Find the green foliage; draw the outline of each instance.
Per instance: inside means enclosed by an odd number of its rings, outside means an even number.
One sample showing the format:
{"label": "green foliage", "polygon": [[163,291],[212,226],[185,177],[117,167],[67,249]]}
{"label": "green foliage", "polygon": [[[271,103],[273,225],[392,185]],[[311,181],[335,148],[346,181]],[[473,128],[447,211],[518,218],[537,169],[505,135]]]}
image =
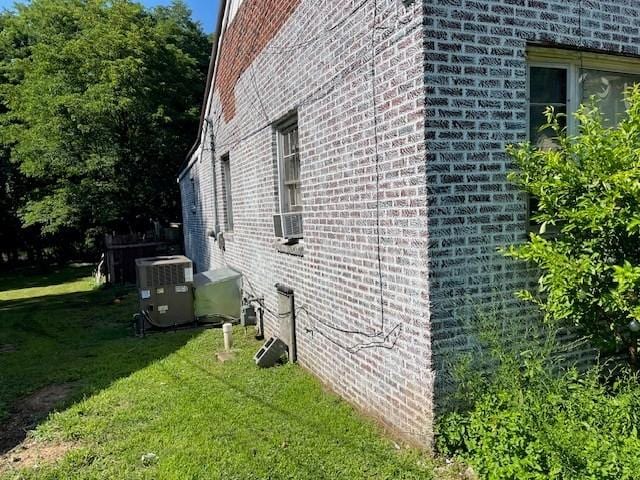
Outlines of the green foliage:
{"label": "green foliage", "polygon": [[25,226],[37,226],[43,235],[53,236],[70,231],[80,232],[89,243],[106,231],[135,229],[151,220],[170,221],[179,217],[178,196],[174,177],[195,133],[208,60],[209,42],[199,25],[190,20],[190,12],[182,2],[150,10],[128,0],[35,0],[25,4],[18,4],[14,14],[5,14],[0,40],[0,107],[0,141],[9,147],[11,159],[31,186],[19,203],[20,218]]}
{"label": "green foliage", "polygon": [[[637,360],[638,335],[631,328],[640,316],[640,88],[636,86],[627,93],[628,115],[617,127],[607,128],[596,103],[581,107],[575,116],[580,130],[575,137],[565,135],[553,110],[548,110],[548,127],[556,132],[557,149],[537,149],[529,144],[510,147],[508,151],[519,168],[509,176],[513,182],[538,200],[539,209],[534,219],[541,224],[540,233],[531,233],[529,242],[507,249],[506,254],[536,266],[540,272],[537,292],[520,292],[521,297],[536,302],[542,310],[547,321],[572,323],[581,327],[603,348],[611,350],[624,346],[630,354],[630,361],[635,364]],[[552,228],[553,234],[544,233]]]}
{"label": "green foliage", "polygon": [[571,352],[556,340],[556,332],[543,328],[529,330],[528,339],[518,335],[517,347],[512,340],[517,327],[487,329],[487,322],[479,322],[479,338],[486,356],[492,360],[493,371],[480,374],[476,356],[470,356],[456,365],[459,393],[465,396],[465,407],[445,414],[438,422],[436,443],[439,451],[470,464],[481,477],[494,480],[561,479],[628,480],[640,478],[640,459],[637,454],[640,444],[638,429],[640,422],[640,387],[635,376],[624,374],[608,384],[603,382],[603,369],[595,367],[586,373],[580,373],[574,368],[562,368],[566,361],[562,354]]}
{"label": "green foliage", "polygon": [[620,380],[611,388],[602,387],[596,370],[587,375],[579,375],[574,369],[558,378],[525,368],[522,373],[518,370],[502,371],[500,375],[509,374],[510,385],[487,389],[470,412],[447,414],[439,425],[438,447],[442,453],[458,456],[473,467],[483,478],[524,480],[529,479],[623,480],[640,478],[640,459],[637,454],[640,444],[637,430],[640,419],[640,388],[634,380]]}

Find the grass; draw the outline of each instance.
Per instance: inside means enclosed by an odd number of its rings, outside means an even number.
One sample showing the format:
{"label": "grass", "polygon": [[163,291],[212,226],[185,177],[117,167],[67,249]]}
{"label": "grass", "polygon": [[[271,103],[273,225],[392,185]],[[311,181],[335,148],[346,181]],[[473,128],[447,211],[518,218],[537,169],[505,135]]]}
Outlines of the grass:
{"label": "grass", "polygon": [[[63,269],[50,276],[49,285],[38,279],[24,278],[24,289],[16,278],[0,279],[0,344],[13,343],[18,351],[0,354],[0,420],[20,398],[47,384],[74,381],[74,392],[66,404],[39,425],[31,435],[43,441],[72,441],[75,446],[59,462],[5,475],[1,478],[76,479],[330,479],[433,479],[435,464],[431,458],[414,450],[396,447],[374,424],[358,415],[349,405],[324,390],[314,378],[294,364],[263,370],[257,369],[251,359],[259,344],[240,330],[234,331],[239,355],[233,362],[218,363],[214,354],[223,346],[220,330],[197,330],[158,334],[143,339],[133,338],[130,321],[136,300],[132,291],[94,290],[87,268]],[[157,460],[145,466],[140,458],[148,452],[157,455]]]}

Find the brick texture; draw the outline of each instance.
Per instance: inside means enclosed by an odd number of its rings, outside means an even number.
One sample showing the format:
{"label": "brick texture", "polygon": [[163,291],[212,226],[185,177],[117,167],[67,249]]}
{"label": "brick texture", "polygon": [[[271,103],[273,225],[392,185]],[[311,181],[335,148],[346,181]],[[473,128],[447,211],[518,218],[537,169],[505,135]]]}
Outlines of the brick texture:
{"label": "brick texture", "polygon": [[432,306],[433,357],[434,369],[439,373],[435,395],[440,405],[446,403],[447,376],[446,367],[454,358],[455,353],[469,348],[475,339],[469,333],[470,311],[492,302],[497,298],[505,299],[501,314],[525,320],[531,312],[513,298],[512,291],[531,284],[536,279],[519,264],[506,260],[496,252],[496,248],[526,239],[526,198],[506,181],[506,174],[512,166],[504,153],[507,144],[526,140],[527,118],[526,46],[532,44],[559,48],[592,50],[616,54],[635,55],[640,54],[640,1],[629,0],[425,0],[426,100],[426,132],[429,235],[429,283]]}
{"label": "brick texture", "polygon": [[235,85],[242,75],[279,31],[299,4],[300,0],[251,0],[242,3],[238,12],[225,32],[225,40],[222,45],[219,57],[219,68],[216,74],[215,85],[220,97],[225,120],[228,121],[235,116]]}
{"label": "brick texture", "polygon": [[[503,259],[497,248],[526,238],[526,198],[505,180],[511,165],[504,153],[505,145],[526,139],[526,46],[532,44],[633,55],[640,55],[640,2],[634,0],[427,0],[407,6],[396,0],[337,1],[333,2],[245,0],[223,42],[216,87],[210,107],[216,148],[205,141],[181,179],[186,250],[200,271],[227,264],[240,269],[256,294],[264,295],[269,309],[276,310],[276,281],[293,288],[297,299],[299,362],[348,400],[415,442],[430,445],[436,404],[445,405],[449,362],[474,343],[469,333],[470,311],[502,299],[503,313],[525,320],[531,313],[511,296],[514,290],[530,284],[534,277],[520,265]],[[275,245],[271,215],[277,212],[277,176],[273,124],[295,110],[298,116],[305,239],[291,254]],[[214,226],[214,162],[219,216],[223,219],[220,156],[229,153],[234,214],[234,233],[227,235],[224,254],[208,233]],[[379,212],[382,284],[377,271],[377,208]],[[366,349],[344,348],[372,342],[366,331],[381,345]],[[267,329],[272,335],[277,329],[277,317],[267,316]],[[379,303],[383,292],[384,326]],[[343,333],[326,325],[359,333]],[[266,17],[268,26],[254,20]]]}
{"label": "brick texture", "polygon": [[[297,307],[298,353],[300,364],[362,410],[387,424],[399,435],[426,446],[432,439],[432,397],[434,376],[431,368],[427,262],[424,101],[422,5],[385,0],[321,2],[302,0],[292,13],[292,3],[245,0],[222,44],[218,82],[211,103],[215,153],[206,141],[181,179],[186,249],[199,270],[228,265],[240,269],[256,294],[264,295],[269,310],[277,310],[275,282],[294,288]],[[295,110],[298,114],[304,223],[303,257],[298,248],[287,254],[275,245],[272,216],[277,210],[277,178],[273,124]],[[220,157],[229,153],[233,199],[234,233],[227,235],[224,255],[207,232],[215,227],[212,152],[216,165],[219,219],[223,224]],[[379,205],[382,285],[378,277],[376,208]],[[193,212],[190,175],[196,176],[199,203]],[[269,27],[269,34],[260,33],[264,15],[280,27]],[[278,319],[267,314],[267,333],[275,334]],[[373,342],[378,345],[360,349],[356,346]],[[384,303],[384,320],[381,313],[380,293]],[[378,163],[379,188],[375,188]],[[241,61],[234,61],[236,50]]]}

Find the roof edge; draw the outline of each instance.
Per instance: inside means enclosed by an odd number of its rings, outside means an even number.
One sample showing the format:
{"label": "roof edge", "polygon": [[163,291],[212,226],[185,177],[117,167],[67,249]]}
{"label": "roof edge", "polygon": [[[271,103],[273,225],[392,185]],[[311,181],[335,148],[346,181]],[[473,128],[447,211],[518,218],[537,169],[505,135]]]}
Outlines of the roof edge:
{"label": "roof edge", "polygon": [[201,109],[199,123],[196,140],[188,152],[185,159],[181,165],[178,172],[178,180],[182,177],[184,172],[188,167],[192,156],[201,143],[202,130],[205,120],[205,116],[208,104],[209,96],[213,89],[214,80],[215,66],[217,60],[218,46],[221,42],[222,36],[222,29],[225,15],[227,0],[220,0],[216,30],[216,40],[213,42],[208,70],[204,96]]}

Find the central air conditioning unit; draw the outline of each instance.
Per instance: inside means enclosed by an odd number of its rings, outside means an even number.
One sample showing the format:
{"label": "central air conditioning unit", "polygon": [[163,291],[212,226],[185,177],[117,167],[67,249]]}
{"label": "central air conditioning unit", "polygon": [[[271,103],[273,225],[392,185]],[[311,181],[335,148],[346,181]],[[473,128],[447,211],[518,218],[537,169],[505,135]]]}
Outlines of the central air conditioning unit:
{"label": "central air conditioning unit", "polygon": [[288,213],[277,214],[273,216],[275,237],[289,239],[299,239],[303,238],[303,221],[301,212],[292,212]]}
{"label": "central air conditioning unit", "polygon": [[193,275],[193,264],[186,256],[167,256],[140,258],[136,259],[136,274],[141,314],[145,324],[140,326],[142,331],[149,326],[161,328],[172,327],[194,322]]}

